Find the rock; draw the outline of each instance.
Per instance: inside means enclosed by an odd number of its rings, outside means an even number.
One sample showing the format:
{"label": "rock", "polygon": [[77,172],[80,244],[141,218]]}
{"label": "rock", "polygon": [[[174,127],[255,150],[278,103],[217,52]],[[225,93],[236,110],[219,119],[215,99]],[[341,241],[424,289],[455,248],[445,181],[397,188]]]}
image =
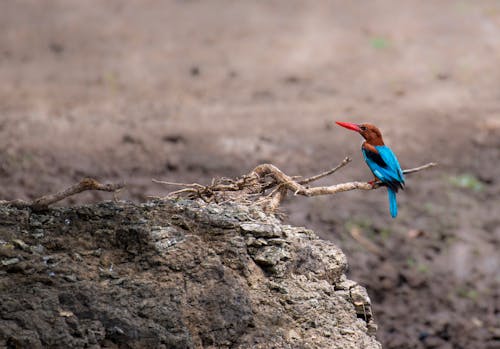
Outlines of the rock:
{"label": "rock", "polygon": [[6,259],[1,261],[1,264],[4,266],[9,266],[20,262],[20,259],[15,257],[15,258]]}
{"label": "rock", "polygon": [[256,250],[252,255],[255,262],[259,265],[263,267],[272,267],[277,265],[281,260],[285,260],[290,257],[289,253],[283,248],[276,246],[266,246]]}
{"label": "rock", "polygon": [[376,333],[377,327],[373,320],[373,315],[371,307],[371,301],[365,288],[359,285],[354,285],[349,289],[350,293],[351,300],[354,305],[356,312],[357,316],[367,322],[368,333],[375,335]]}
{"label": "rock", "polygon": [[275,237],[281,237],[282,233],[281,229],[279,225],[268,224],[250,223],[242,223],[240,226],[243,232],[248,233],[256,237],[264,237],[268,238]]}
{"label": "rock", "polygon": [[[329,348],[337,349],[381,348],[374,335],[376,329],[368,295],[365,289],[345,277],[347,262],[343,253],[333,243],[321,240],[310,230],[282,225],[277,219],[257,209],[230,203],[218,205],[185,200],[148,202],[140,205],[126,203],[103,203],[93,206],[51,209],[41,214],[31,213],[31,234],[22,233],[16,224],[26,226],[27,212],[13,208],[0,207],[0,240],[11,241],[16,249],[4,247],[2,265],[8,272],[0,273],[0,347],[35,348],[99,348],[103,347],[152,348]],[[7,215],[10,224],[1,224]],[[33,231],[44,231],[36,236]]]}
{"label": "rock", "polygon": [[30,247],[23,241],[19,239],[13,239],[11,242],[15,247],[25,251],[30,251]]}
{"label": "rock", "polygon": [[12,258],[16,256],[18,251],[14,250],[14,246],[11,244],[6,244],[4,245],[0,245],[0,258],[6,258],[4,259]]}

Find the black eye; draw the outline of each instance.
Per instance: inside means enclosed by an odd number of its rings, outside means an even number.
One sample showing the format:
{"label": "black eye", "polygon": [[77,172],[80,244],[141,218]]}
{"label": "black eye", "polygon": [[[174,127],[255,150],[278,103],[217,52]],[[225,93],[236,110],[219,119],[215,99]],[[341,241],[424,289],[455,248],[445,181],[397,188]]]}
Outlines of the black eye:
{"label": "black eye", "polygon": [[360,126],[360,128],[362,131],[366,131],[367,128],[364,126]]}

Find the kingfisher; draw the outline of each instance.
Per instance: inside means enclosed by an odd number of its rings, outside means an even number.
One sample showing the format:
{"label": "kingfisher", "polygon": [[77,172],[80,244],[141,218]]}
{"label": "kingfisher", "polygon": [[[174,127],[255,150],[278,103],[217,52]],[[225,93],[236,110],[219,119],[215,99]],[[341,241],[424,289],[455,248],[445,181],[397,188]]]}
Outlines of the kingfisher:
{"label": "kingfisher", "polygon": [[361,148],[365,161],[375,177],[375,180],[370,182],[373,186],[378,179],[388,189],[388,193],[390,213],[393,218],[397,217],[398,211],[396,194],[400,188],[404,190],[405,179],[400,165],[396,156],[390,148],[385,145],[380,131],[376,126],[366,123],[362,124],[358,124],[336,121],[338,125],[357,132],[366,140],[362,144]]}

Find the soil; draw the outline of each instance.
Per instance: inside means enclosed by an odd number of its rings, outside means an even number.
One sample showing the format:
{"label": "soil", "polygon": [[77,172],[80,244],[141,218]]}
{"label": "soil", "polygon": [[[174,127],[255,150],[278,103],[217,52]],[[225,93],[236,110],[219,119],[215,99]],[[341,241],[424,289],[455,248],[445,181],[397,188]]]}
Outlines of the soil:
{"label": "soil", "polygon": [[[496,1],[445,1],[307,2],[294,0],[250,2],[178,0],[125,3],[119,0],[80,2],[30,0],[21,2],[3,2],[0,6],[0,191],[1,199],[30,198],[59,190],[89,175],[103,182],[127,182],[127,189],[119,198],[142,202],[153,196],[162,196],[174,188],[150,182],[154,178],[172,181],[210,183],[212,177],[231,177],[246,173],[259,163],[272,162],[288,174],[311,175],[333,167],[349,154],[355,161],[344,169],[318,183],[324,185],[352,180],[372,179],[359,151],[360,137],[333,124],[335,120],[371,123],[378,125],[405,169],[437,160],[440,167],[409,176],[406,190],[398,195],[400,213],[396,220],[389,217],[386,190],[349,192],[329,197],[289,199],[284,208],[286,222],[309,227],[340,246],[348,257],[351,278],[366,286],[372,298],[374,315],[379,326],[378,337],[386,348],[500,348],[500,256],[500,198],[500,68],[500,4]],[[101,201],[110,195],[93,193],[71,198],[61,205]],[[378,254],[369,251],[352,236],[357,231],[380,247]]]}

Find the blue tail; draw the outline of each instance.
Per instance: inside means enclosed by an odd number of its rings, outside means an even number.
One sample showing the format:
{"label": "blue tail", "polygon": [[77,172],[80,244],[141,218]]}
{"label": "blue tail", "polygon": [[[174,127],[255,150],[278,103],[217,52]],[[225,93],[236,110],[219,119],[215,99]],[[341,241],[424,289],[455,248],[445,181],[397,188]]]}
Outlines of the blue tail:
{"label": "blue tail", "polygon": [[394,218],[397,216],[398,212],[397,202],[396,199],[396,195],[395,191],[389,188],[388,189],[388,195],[389,199],[390,211],[392,218]]}

